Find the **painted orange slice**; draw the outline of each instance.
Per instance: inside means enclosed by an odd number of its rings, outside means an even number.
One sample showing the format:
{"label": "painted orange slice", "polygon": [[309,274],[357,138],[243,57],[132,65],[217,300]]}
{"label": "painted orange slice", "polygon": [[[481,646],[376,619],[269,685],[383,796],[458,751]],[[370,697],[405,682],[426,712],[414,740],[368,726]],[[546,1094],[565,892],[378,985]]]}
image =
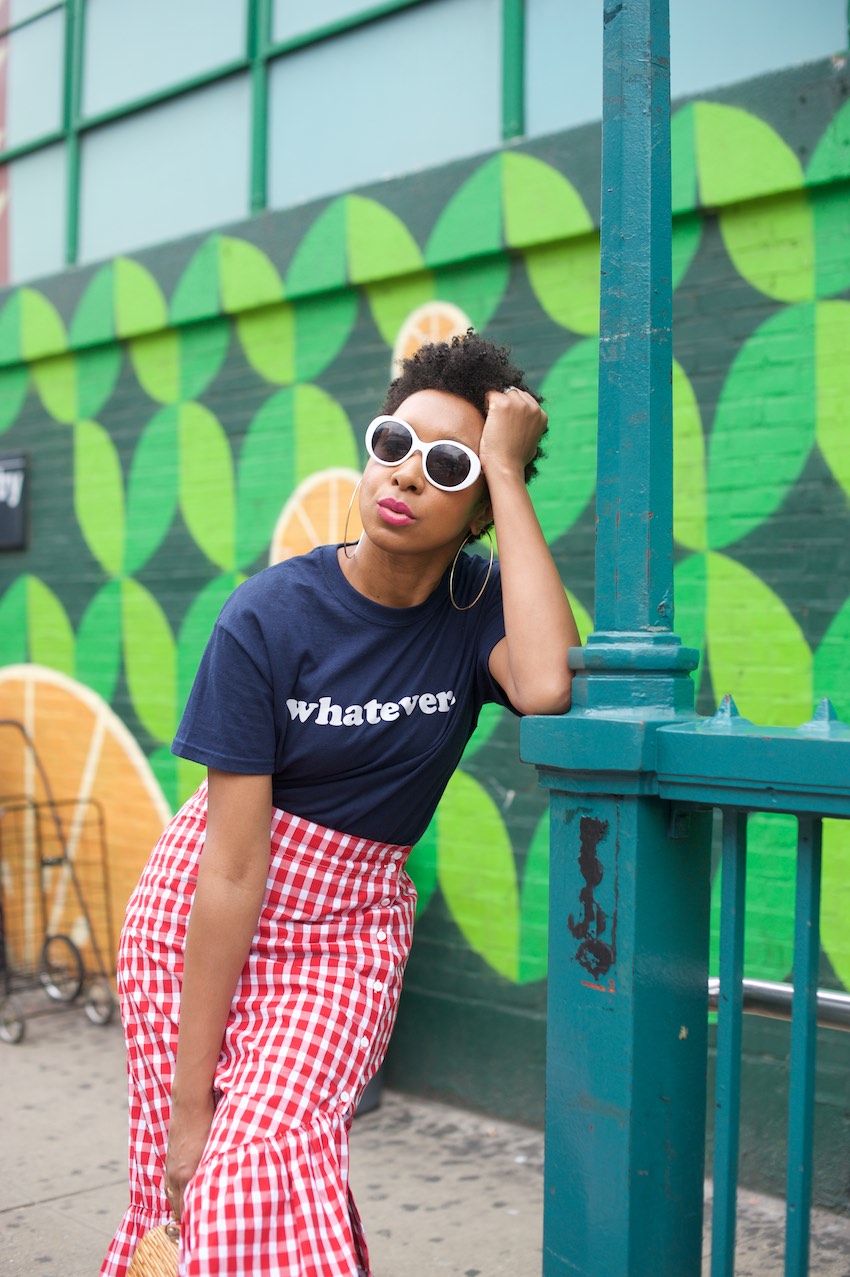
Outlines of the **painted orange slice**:
{"label": "painted orange slice", "polygon": [[7,952],[12,967],[36,968],[47,934],[66,934],[81,951],[86,966],[113,968],[115,942],[127,902],[150,851],[171,813],[140,745],[110,707],[93,690],[52,669],[33,663],[0,668],[0,853]]}
{"label": "painted orange slice", "polygon": [[423,304],[410,313],[401,326],[393,350],[393,377],[399,374],[402,361],[412,356],[422,345],[434,342],[450,341],[453,336],[461,336],[474,325],[467,315],[453,303],[436,300]]}
{"label": "painted orange slice", "polygon": [[320,545],[337,543],[343,541],[347,515],[348,519],[347,538],[355,542],[363,531],[355,494],[360,475],[356,470],[345,468],[331,468],[314,473],[299,485],[284,506],[276,524],[272,539],[269,562],[273,564],[307,552]]}

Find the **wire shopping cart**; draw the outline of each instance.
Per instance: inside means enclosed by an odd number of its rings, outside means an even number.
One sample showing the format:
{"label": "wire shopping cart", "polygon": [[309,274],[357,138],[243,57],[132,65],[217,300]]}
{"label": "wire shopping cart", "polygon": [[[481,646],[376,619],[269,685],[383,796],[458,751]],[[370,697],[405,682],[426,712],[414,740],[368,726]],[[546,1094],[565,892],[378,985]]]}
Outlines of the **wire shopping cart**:
{"label": "wire shopping cart", "polygon": [[0,796],[0,1040],[13,1044],[23,1038],[27,1017],[82,1004],[90,1022],[106,1025],[116,1009],[105,955],[113,953],[113,930],[110,905],[105,827],[101,804],[84,796],[67,799],[54,797],[44,765],[23,725],[15,720],[0,720],[0,737],[6,747],[11,737],[24,752],[32,776],[38,778],[38,799],[29,795]]}

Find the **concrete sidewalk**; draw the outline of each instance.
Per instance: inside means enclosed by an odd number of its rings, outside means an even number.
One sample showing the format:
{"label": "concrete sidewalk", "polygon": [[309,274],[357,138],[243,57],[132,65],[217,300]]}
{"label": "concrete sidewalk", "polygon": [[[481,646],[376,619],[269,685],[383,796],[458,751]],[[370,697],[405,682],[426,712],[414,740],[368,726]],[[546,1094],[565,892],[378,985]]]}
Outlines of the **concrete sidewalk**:
{"label": "concrete sidewalk", "polygon": [[[0,1044],[0,1150],[0,1277],[95,1277],[108,1241],[125,1207],[126,1104],[123,1045],[117,1022],[102,1028],[89,1023],[80,1007],[27,1019],[25,1039],[18,1045]],[[538,1131],[387,1092],[379,1108],[356,1119],[352,1135],[352,1184],[368,1234],[375,1277],[537,1277],[540,1272],[543,1140]],[[782,1270],[783,1203],[742,1191],[738,1277],[780,1277]],[[850,1220],[815,1212],[811,1273],[820,1277],[850,1277]]]}

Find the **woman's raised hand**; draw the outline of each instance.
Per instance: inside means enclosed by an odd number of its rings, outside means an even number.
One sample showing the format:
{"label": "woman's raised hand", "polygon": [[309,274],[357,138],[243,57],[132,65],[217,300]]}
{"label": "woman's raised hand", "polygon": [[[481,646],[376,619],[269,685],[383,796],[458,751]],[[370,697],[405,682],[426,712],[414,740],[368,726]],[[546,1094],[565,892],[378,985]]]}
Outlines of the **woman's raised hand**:
{"label": "woman's raised hand", "polygon": [[479,450],[480,461],[485,475],[496,470],[524,471],[525,466],[534,458],[540,440],[547,427],[548,416],[529,392],[512,387],[503,391],[489,390],[486,399],[487,413]]}

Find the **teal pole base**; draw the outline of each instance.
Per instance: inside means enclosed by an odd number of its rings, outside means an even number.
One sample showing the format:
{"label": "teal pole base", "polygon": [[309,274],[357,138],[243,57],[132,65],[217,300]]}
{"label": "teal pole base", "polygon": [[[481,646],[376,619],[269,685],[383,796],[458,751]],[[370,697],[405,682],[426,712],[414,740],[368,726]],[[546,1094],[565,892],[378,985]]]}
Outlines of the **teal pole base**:
{"label": "teal pole base", "polygon": [[671,829],[668,803],[638,794],[580,796],[553,791],[551,796],[550,943],[543,1277],[698,1277],[701,1270],[706,1088],[710,814],[698,813]]}
{"label": "teal pole base", "polygon": [[669,632],[593,634],[585,648],[572,650],[573,709],[562,718],[525,718],[521,726],[521,756],[537,766],[541,784],[550,790],[550,885],[546,1132],[543,1277],[699,1277],[701,1268],[706,1099],[707,1007],[711,816],[707,811],[677,812],[658,792],[657,760],[660,729],[695,723],[692,671],[698,656]]}

